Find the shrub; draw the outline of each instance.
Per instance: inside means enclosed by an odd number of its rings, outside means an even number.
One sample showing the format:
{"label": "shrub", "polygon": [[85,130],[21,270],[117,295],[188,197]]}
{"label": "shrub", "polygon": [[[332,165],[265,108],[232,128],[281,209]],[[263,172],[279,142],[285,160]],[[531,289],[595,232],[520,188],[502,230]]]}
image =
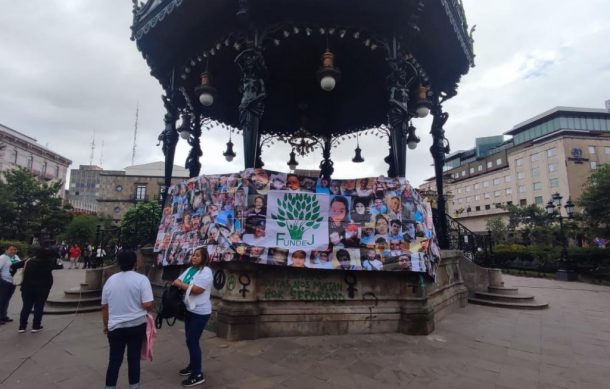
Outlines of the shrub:
{"label": "shrub", "polygon": [[13,245],[17,247],[18,251],[18,256],[22,259],[27,255],[29,251],[30,245],[25,242],[20,241],[0,240],[0,254],[4,254],[4,253],[9,245]]}

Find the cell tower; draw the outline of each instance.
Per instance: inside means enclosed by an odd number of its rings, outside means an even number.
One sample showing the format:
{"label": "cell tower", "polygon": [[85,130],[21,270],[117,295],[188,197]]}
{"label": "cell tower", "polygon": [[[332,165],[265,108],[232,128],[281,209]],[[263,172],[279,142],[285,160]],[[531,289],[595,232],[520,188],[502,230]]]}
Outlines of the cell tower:
{"label": "cell tower", "polygon": [[138,125],[139,105],[139,103],[137,103],[136,111],[135,116],[134,135],[133,139],[133,143],[132,156],[131,165],[135,165],[136,147],[137,133]]}
{"label": "cell tower", "polygon": [[90,145],[91,149],[90,157],[90,161],[89,165],[92,165],[93,163],[95,147],[95,129],[93,132],[93,137],[92,141]]}

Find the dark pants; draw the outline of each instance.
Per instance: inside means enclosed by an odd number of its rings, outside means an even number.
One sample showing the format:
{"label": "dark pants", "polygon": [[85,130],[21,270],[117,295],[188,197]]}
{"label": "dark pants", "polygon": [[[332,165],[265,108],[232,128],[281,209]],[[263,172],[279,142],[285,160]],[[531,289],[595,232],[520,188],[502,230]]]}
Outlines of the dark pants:
{"label": "dark pants", "polygon": [[202,366],[202,358],[200,344],[200,339],[209,319],[210,315],[199,315],[187,311],[185,317],[185,327],[186,343],[189,353],[190,361],[189,366],[193,375],[203,373]]}
{"label": "dark pants", "polygon": [[15,290],[15,286],[11,283],[4,280],[0,279],[0,321],[7,318],[7,313],[10,300]]}
{"label": "dark pants", "polygon": [[91,267],[91,257],[89,255],[85,255],[84,258],[83,270]]}
{"label": "dark pants", "polygon": [[127,346],[128,375],[129,385],[139,384],[140,378],[140,360],[142,344],[146,333],[146,323],[140,325],[132,327],[120,328],[113,330],[108,333],[108,339],[110,347],[109,362],[106,377],[106,386],[112,387],[116,386],[120,367],[122,363],[125,350]]}
{"label": "dark pants", "polygon": [[28,288],[22,288],[21,292],[22,296],[23,306],[20,315],[20,323],[19,328],[24,330],[27,326],[28,318],[33,308],[34,309],[33,328],[37,329],[41,327],[42,318],[44,305],[49,295],[50,289]]}

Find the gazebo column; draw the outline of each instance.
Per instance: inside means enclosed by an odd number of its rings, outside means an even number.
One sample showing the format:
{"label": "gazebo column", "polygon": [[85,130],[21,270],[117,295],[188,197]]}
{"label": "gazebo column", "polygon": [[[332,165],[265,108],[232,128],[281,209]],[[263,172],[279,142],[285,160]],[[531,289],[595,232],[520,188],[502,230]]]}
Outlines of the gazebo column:
{"label": "gazebo column", "polygon": [[448,142],[444,135],[445,133],[443,127],[449,117],[448,113],[442,111],[442,106],[436,93],[432,105],[431,112],[433,116],[433,120],[431,129],[431,133],[433,138],[433,143],[430,149],[434,162],[437,193],[437,215],[436,232],[440,248],[445,249],[449,248],[446,212],[446,207],[443,184],[443,179],[445,156],[450,151]]}
{"label": "gazebo column", "polygon": [[325,137],[323,145],[323,159],[319,165],[320,169],[320,177],[326,179],[330,181],[332,175],[334,171],[334,166],[333,168],[334,163],[331,159],[331,154],[332,142],[330,137]]}
{"label": "gazebo column", "polygon": [[190,114],[190,135],[187,141],[191,148],[186,160],[185,168],[189,170],[189,176],[190,178],[199,176],[201,168],[200,158],[203,153],[200,145],[201,129],[201,114],[196,109],[191,116]]}
{"label": "gazebo column", "polygon": [[167,195],[167,191],[171,183],[175,153],[175,151],[179,136],[176,130],[176,123],[178,114],[176,108],[170,98],[166,96],[162,96],[162,98],[166,111],[164,118],[164,129],[159,136],[158,139],[162,144],[162,150],[165,158],[164,181],[164,185],[161,191],[162,194],[161,199],[163,205]]}
{"label": "gazebo column", "polygon": [[240,88],[242,95],[241,102],[239,106],[239,119],[240,127],[243,133],[244,151],[244,160],[245,168],[251,168],[256,167],[258,158],[260,160],[260,143],[259,126],[264,110],[264,100],[266,96],[266,92],[264,79],[266,72],[266,68],[262,54],[257,48],[248,48],[240,53],[235,60],[241,71],[241,84]]}
{"label": "gazebo column", "polygon": [[407,74],[404,66],[398,58],[388,60],[390,66],[392,70],[388,78],[389,82],[389,105],[388,118],[390,129],[389,143],[390,145],[390,154],[386,160],[389,164],[388,176],[393,177],[404,177],[406,173],[406,138],[408,123],[410,116],[408,111],[409,93],[408,88],[413,79],[407,80]]}

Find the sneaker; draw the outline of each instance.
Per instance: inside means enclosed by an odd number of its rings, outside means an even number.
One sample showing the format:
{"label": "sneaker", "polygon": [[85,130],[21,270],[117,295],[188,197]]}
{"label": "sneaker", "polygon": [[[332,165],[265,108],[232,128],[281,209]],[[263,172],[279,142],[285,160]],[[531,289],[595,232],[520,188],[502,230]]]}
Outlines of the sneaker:
{"label": "sneaker", "polygon": [[33,333],[36,333],[41,331],[43,328],[43,326],[42,326],[38,328],[34,328],[30,331]]}
{"label": "sneaker", "polygon": [[182,382],[182,386],[186,387],[190,387],[203,384],[205,381],[205,379],[202,373],[199,374],[195,376],[191,375],[190,377],[183,381]]}
{"label": "sneaker", "polygon": [[25,331],[25,328],[19,328],[18,331],[18,333],[25,333],[26,329]]}
{"label": "sneaker", "polygon": [[13,322],[13,319],[12,319],[8,317],[4,318],[0,320],[5,323],[12,322]]}
{"label": "sneaker", "polygon": [[192,371],[189,365],[188,367],[185,368],[179,371],[179,375],[184,376],[190,376],[192,372]]}

